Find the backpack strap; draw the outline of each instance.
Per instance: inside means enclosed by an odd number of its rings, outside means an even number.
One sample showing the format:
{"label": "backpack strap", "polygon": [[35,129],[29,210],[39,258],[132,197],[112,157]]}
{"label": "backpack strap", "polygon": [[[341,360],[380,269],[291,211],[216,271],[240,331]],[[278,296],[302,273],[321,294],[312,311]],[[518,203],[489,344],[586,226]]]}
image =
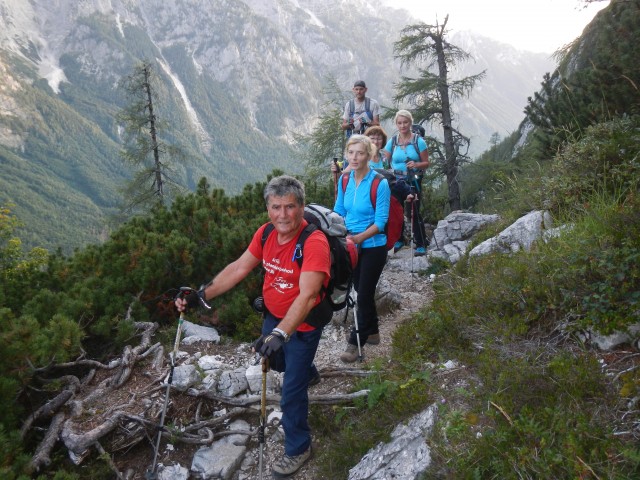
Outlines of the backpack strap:
{"label": "backpack strap", "polygon": [[420,151],[418,145],[418,141],[419,137],[417,133],[413,133],[412,136],[412,143],[416,152],[416,153],[418,156],[418,160],[420,160]]}
{"label": "backpack strap", "polygon": [[[349,102],[349,118],[353,118],[353,117],[355,113],[355,101],[356,100],[352,99]],[[370,99],[369,97],[365,97],[365,110],[369,116],[371,114],[370,107]]]}
{"label": "backpack strap", "polygon": [[[305,242],[309,235],[318,228],[315,224],[309,223],[301,232],[297,240],[296,246],[296,250],[300,248],[300,256],[296,256],[296,259],[300,267],[302,266],[302,250]],[[271,233],[275,230],[275,226],[270,222],[264,229],[261,238],[261,242],[263,248],[266,242],[266,241]]]}
{"label": "backpack strap", "polygon": [[[421,159],[420,154],[421,153],[418,146],[418,142],[420,137],[417,133],[413,133],[413,136],[412,143],[418,156],[418,160],[420,163]],[[424,170],[422,169],[416,169],[415,171],[420,173],[422,175],[424,174]],[[416,190],[420,191],[420,189],[418,185]],[[420,183],[419,181],[418,184]]]}
{"label": "backpack strap", "polygon": [[304,244],[309,236],[319,228],[315,224],[309,223],[302,231],[299,236],[297,240],[296,247],[296,251],[300,249],[300,255],[296,256],[296,260],[300,268],[302,267],[303,259],[303,248]]}
{"label": "backpack strap", "polygon": [[349,179],[349,175],[347,175],[343,174],[341,177],[341,183],[343,195],[346,191]]}
{"label": "backpack strap", "polygon": [[276,227],[271,223],[267,224],[267,225],[263,231],[261,238],[261,244],[263,249],[267,239],[271,233],[275,228]]}
{"label": "backpack strap", "polygon": [[380,181],[384,178],[380,173],[376,173],[373,180],[372,181],[370,192],[370,200],[375,213],[377,199],[377,191],[379,187]]}

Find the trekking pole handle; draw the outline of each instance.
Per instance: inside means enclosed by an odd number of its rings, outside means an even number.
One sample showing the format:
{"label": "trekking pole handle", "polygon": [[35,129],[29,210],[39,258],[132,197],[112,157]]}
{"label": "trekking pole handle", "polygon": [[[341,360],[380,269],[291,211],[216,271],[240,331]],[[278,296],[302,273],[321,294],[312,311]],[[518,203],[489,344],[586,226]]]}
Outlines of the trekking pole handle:
{"label": "trekking pole handle", "polygon": [[196,295],[200,304],[205,308],[209,310],[212,308],[210,304],[208,304],[204,298],[204,288],[202,287],[197,291],[190,287],[180,287],[180,296],[183,298],[188,295]]}

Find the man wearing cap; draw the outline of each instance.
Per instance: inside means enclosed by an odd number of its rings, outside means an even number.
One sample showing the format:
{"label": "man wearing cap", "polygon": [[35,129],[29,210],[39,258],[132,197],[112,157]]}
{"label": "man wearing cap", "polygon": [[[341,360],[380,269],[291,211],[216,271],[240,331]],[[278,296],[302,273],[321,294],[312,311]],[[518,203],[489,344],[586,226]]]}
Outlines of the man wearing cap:
{"label": "man wearing cap", "polygon": [[366,96],[367,88],[364,80],[359,80],[354,83],[353,90],[355,98],[346,103],[343,115],[343,120],[341,128],[346,131],[346,136],[349,137],[355,133],[362,134],[370,126],[375,125],[379,125],[379,105],[377,101]]}

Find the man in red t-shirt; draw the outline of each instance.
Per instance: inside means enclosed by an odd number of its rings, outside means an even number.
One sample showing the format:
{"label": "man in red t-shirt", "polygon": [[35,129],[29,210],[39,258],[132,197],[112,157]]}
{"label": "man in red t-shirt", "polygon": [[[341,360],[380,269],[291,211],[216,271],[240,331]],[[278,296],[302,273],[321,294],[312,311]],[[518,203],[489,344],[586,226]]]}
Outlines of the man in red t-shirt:
{"label": "man in red t-shirt", "polygon": [[[263,296],[266,309],[262,330],[262,336],[256,343],[256,349],[264,356],[269,356],[273,368],[284,373],[281,403],[283,428],[285,433],[285,456],[272,466],[272,475],[277,478],[289,477],[304,464],[311,454],[311,439],[308,421],[308,386],[310,381],[320,379],[313,362],[323,329],[314,325],[323,325],[332,315],[331,307],[323,301],[324,289],[329,282],[331,261],[328,240],[319,229],[312,232],[301,247],[296,241],[307,224],[304,218],[304,185],[291,176],[280,176],[271,180],[265,189],[264,196],[270,221],[275,227],[263,243],[263,233],[268,224],[261,226],[256,232],[247,250],[236,260],[225,267],[198,295],[207,300],[225,293],[236,285],[261,263],[265,270]],[[181,312],[190,304],[180,297],[175,303]]]}

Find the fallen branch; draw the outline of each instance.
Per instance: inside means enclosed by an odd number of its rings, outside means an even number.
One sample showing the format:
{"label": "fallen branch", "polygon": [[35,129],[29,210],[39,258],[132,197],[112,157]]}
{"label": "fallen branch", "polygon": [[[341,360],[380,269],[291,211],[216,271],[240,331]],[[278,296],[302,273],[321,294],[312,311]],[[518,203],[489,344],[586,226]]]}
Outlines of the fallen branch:
{"label": "fallen branch", "polygon": [[511,426],[513,426],[513,421],[503,408],[492,401],[488,402],[494,407],[503,415],[510,425]]}
{"label": "fallen branch", "polygon": [[[260,403],[261,399],[261,395],[252,395],[244,397],[230,397],[221,395],[208,391],[197,390],[192,388],[187,391],[187,394],[194,397],[202,397],[222,403],[237,406],[246,406]],[[354,393],[327,395],[309,395],[309,404],[338,404],[351,402],[357,398],[365,397],[369,394],[369,390],[362,390]],[[267,404],[279,404],[281,399],[281,395],[271,394],[267,394],[266,398]]]}
{"label": "fallen branch", "polygon": [[64,413],[59,413],[54,416],[42,442],[39,445],[29,464],[29,470],[32,472],[37,472],[43,466],[49,466],[51,462],[50,453],[57,440],[65,418]]}
{"label": "fallen branch", "polygon": [[[211,426],[217,426],[223,424],[233,416],[251,411],[247,409],[234,409],[233,415],[228,414],[224,416],[211,421],[211,425],[195,424],[190,425],[185,428],[178,429],[167,427],[164,428],[161,435],[163,438],[188,444],[211,444],[216,436],[242,435],[253,436],[257,434],[257,430],[253,431],[249,430],[224,430],[213,433]],[[135,415],[126,415],[126,418],[154,428],[158,427],[157,423]],[[198,435],[189,432],[197,431]],[[202,432],[207,434],[203,436]]]}
{"label": "fallen branch", "polygon": [[62,406],[66,404],[68,400],[72,398],[80,381],[75,377],[76,382],[61,392],[55,397],[44,405],[39,408],[28,417],[23,424],[20,433],[21,438],[24,438],[27,432],[35,421],[54,415]]}
{"label": "fallen branch", "polygon": [[201,428],[209,427],[209,428],[224,424],[229,420],[239,416],[253,410],[251,410],[244,408],[232,408],[227,414],[211,419],[204,421],[199,421],[193,424],[186,426],[184,429],[185,432],[197,431]]}
{"label": "fallen branch", "polygon": [[319,372],[321,376],[327,378],[332,377],[351,376],[364,377],[372,375],[377,372],[371,370],[355,369],[346,367],[344,368],[334,368],[320,369]]}
{"label": "fallen branch", "polygon": [[620,378],[623,375],[631,372],[640,368],[640,364],[639,364],[618,372],[613,378],[613,382],[617,382]]}
{"label": "fallen branch", "polygon": [[370,394],[370,390],[367,389],[356,392],[344,394],[324,395],[309,395],[309,404],[337,404],[348,403],[353,401],[358,398],[366,397]]}
{"label": "fallen branch", "polygon": [[600,478],[594,471],[580,456],[576,456],[576,457],[580,464],[581,464],[593,475],[596,480],[601,480]]}
{"label": "fallen branch", "polygon": [[81,454],[95,443],[101,438],[112,431],[127,414],[121,410],[113,414],[113,416],[107,419],[101,424],[89,431],[82,434],[75,433],[72,429],[72,424],[71,420],[66,420],[60,433],[60,438],[69,450],[77,454]]}
{"label": "fallen branch", "polygon": [[34,369],[34,373],[38,374],[45,373],[53,369],[60,369],[82,367],[91,367],[95,368],[108,370],[117,368],[120,364],[119,360],[105,364],[95,360],[83,359],[70,362],[52,364],[45,367]]}

